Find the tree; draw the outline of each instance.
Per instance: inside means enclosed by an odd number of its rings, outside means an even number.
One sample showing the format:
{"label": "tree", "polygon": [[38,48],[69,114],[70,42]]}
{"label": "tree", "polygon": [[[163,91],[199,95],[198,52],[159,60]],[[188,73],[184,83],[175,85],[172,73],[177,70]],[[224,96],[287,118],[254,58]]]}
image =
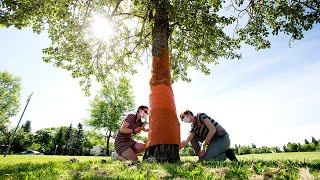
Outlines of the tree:
{"label": "tree", "polygon": [[66,137],[65,139],[67,128],[68,127],[60,127],[59,126],[58,131],[53,139],[54,145],[55,151],[54,149],[54,154],[60,154],[60,155],[62,154],[63,146],[65,143],[65,141]]}
{"label": "tree", "polygon": [[26,150],[27,149],[33,144],[34,137],[32,133],[28,132],[25,132],[25,130],[21,128],[17,130],[16,134],[13,138],[12,145],[11,143],[12,147],[11,150],[15,153]]}
{"label": "tree", "polygon": [[248,146],[240,146],[238,149],[238,154],[241,155],[247,154],[251,154],[252,152],[251,148]]}
{"label": "tree", "polygon": [[[237,51],[243,43],[254,46],[257,50],[271,47],[268,37],[282,32],[290,35],[292,40],[298,40],[303,38],[303,32],[311,29],[315,23],[319,23],[319,1],[311,0],[300,1],[278,0],[261,1],[255,0],[246,1],[240,0],[218,1],[206,0],[188,1],[166,0],[120,0],[116,1],[106,0],[81,0],[73,1],[31,0],[19,1],[7,0],[0,3],[0,26],[14,26],[20,29],[29,26],[38,34],[47,28],[53,45],[43,50],[46,55],[44,61],[52,63],[56,66],[71,71],[74,78],[82,78],[80,82],[88,92],[93,74],[98,82],[105,83],[105,79],[117,74],[126,73],[131,74],[136,72],[133,65],[141,62],[141,57],[151,51],[152,59],[152,65],[150,85],[150,127],[148,145],[144,158],[159,161],[179,161],[178,145],[180,145],[179,128],[171,85],[172,81],[179,79],[190,81],[187,75],[188,68],[192,67],[206,74],[211,74],[206,65],[213,63],[217,64],[220,57],[230,59],[241,58]],[[109,18],[104,21],[112,23],[114,32],[107,43],[92,36],[90,26],[96,14],[101,14]],[[226,30],[229,25],[235,30],[229,34]],[[173,124],[169,128],[165,124]]]}
{"label": "tree", "polygon": [[25,131],[23,132],[27,132],[30,133],[31,131],[31,122],[32,121],[28,120],[25,122],[26,123],[21,126],[21,128]]}
{"label": "tree", "polygon": [[306,138],[304,141],[304,144],[309,144],[308,140]]}
{"label": "tree", "polygon": [[18,113],[20,106],[20,98],[21,84],[21,80],[19,77],[15,77],[7,71],[2,71],[4,72],[0,72],[0,126],[5,126],[5,124],[9,122],[9,118],[16,115]]}
{"label": "tree", "polygon": [[107,143],[106,148],[107,152],[105,153],[109,154],[109,145],[111,136],[115,134],[117,131],[121,122],[121,118],[123,118],[123,114],[130,109],[132,109],[134,105],[134,98],[132,90],[132,86],[130,84],[129,80],[121,76],[120,78],[112,80],[107,81],[108,86],[103,86],[100,92],[94,99],[90,104],[91,108],[90,113],[90,118],[86,122],[88,125],[97,129],[101,129],[102,128],[106,130],[106,139]]}
{"label": "tree", "polygon": [[290,141],[287,145],[286,150],[286,152],[298,152],[298,146],[299,148],[298,144],[294,143],[290,143]]}
{"label": "tree", "polygon": [[75,154],[73,155],[81,156],[83,155],[84,145],[84,139],[85,141],[84,137],[83,126],[80,122],[78,125],[77,135],[76,133],[75,140],[74,148],[75,150]]}
{"label": "tree", "polygon": [[73,153],[74,147],[73,149],[74,141],[74,136],[72,124],[70,124],[70,125],[66,132],[65,139],[64,151],[64,155],[72,155]]}
{"label": "tree", "polygon": [[35,140],[35,142],[40,144],[40,146],[39,151],[43,152],[43,148],[44,146],[48,146],[50,141],[51,141],[51,135],[49,131],[45,129],[41,129],[41,130],[36,131]]}
{"label": "tree", "polygon": [[314,145],[317,146],[318,145],[318,141],[312,136],[312,143],[316,144]]}

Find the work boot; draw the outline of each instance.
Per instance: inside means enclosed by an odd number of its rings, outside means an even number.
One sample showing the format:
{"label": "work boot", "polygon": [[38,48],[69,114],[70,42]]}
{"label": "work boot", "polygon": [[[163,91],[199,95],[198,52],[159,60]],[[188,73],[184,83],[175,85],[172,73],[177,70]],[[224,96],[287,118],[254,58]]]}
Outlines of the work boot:
{"label": "work boot", "polygon": [[227,157],[230,161],[238,161],[232,149],[229,149],[225,152]]}

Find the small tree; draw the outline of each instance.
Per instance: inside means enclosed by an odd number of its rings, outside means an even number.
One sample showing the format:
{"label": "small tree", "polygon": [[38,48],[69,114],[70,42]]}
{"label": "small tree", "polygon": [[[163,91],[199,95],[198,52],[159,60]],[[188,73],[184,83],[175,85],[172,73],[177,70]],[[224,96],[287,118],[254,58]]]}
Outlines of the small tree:
{"label": "small tree", "polygon": [[134,104],[134,98],[132,90],[132,86],[130,84],[129,80],[124,77],[119,77],[121,78],[116,78],[107,82],[108,86],[103,86],[100,92],[94,99],[90,104],[91,106],[90,115],[90,119],[86,120],[86,124],[97,129],[102,129],[102,128],[106,130],[106,142],[107,140],[106,149],[108,155],[109,153],[109,149],[110,139],[117,131],[123,115],[128,110],[133,108]]}

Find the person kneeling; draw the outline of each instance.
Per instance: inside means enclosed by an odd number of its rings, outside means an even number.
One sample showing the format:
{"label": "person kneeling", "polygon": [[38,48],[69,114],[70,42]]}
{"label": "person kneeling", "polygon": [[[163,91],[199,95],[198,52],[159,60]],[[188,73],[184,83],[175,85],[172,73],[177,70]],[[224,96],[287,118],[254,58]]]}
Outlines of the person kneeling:
{"label": "person kneeling", "polygon": [[137,153],[138,154],[142,153],[144,152],[146,148],[146,144],[141,142],[137,142],[136,140],[132,139],[132,135],[135,134],[139,133],[142,131],[149,132],[147,131],[149,130],[144,128],[144,123],[140,120],[144,118],[148,115],[148,107],[146,106],[140,106],[135,114],[129,114],[122,123],[122,124],[116,136],[114,145],[115,147],[115,152],[112,152],[111,155],[112,160],[119,160],[126,161],[124,160],[138,161]]}
{"label": "person kneeling", "polygon": [[194,149],[195,153],[199,157],[199,161],[210,160],[218,160],[223,161],[227,158],[233,161],[237,161],[237,159],[233,152],[230,148],[230,139],[228,134],[224,128],[213,119],[204,113],[199,113],[194,117],[192,111],[186,110],[180,114],[180,119],[186,123],[192,123],[191,130],[189,135],[186,140],[181,142],[181,148],[186,146],[190,141],[193,149]]}

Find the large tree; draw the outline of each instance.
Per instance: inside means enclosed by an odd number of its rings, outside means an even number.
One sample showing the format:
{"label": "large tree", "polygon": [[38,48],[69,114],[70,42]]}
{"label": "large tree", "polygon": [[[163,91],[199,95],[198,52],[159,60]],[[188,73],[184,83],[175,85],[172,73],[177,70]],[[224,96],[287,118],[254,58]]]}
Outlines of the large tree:
{"label": "large tree", "polygon": [[[171,85],[172,81],[179,79],[190,81],[187,75],[187,71],[190,66],[207,74],[211,73],[206,66],[211,63],[218,63],[219,57],[232,59],[242,57],[237,52],[242,42],[249,45],[255,46],[257,50],[270,47],[269,36],[283,32],[290,35],[292,40],[298,40],[303,38],[303,32],[311,29],[315,23],[320,23],[320,2],[316,0],[230,0],[226,1],[216,0],[116,0],[14,0],[6,0],[0,2],[0,26],[21,28],[29,26],[37,33],[47,29],[53,45],[43,50],[46,55],[44,60],[72,72],[73,77],[82,78],[80,83],[89,88],[93,74],[96,80],[103,83],[105,79],[116,73],[132,73],[136,72],[133,65],[142,62],[142,55],[151,52],[152,58],[152,77],[150,81],[150,127],[147,154],[145,158],[160,161],[179,161],[178,147],[180,143],[179,128]],[[114,32],[107,42],[96,39],[90,33],[90,26],[97,13],[106,17],[105,23],[111,22]],[[226,26],[234,28],[230,32]]]}
{"label": "large tree", "polygon": [[109,154],[109,150],[110,138],[115,135],[118,129],[124,114],[126,112],[134,107],[134,98],[133,94],[132,87],[128,79],[123,77],[116,78],[107,81],[106,86],[103,86],[101,90],[97,96],[91,101],[90,118],[86,121],[87,125],[91,126],[97,129],[102,129],[106,130],[106,138],[107,142],[106,146],[107,154]]}
{"label": "large tree", "polygon": [[0,72],[0,129],[1,129],[5,128],[5,124],[9,122],[9,118],[16,115],[18,113],[20,106],[20,98],[21,84],[21,80],[19,77],[15,77],[7,71],[2,71],[4,72]]}

